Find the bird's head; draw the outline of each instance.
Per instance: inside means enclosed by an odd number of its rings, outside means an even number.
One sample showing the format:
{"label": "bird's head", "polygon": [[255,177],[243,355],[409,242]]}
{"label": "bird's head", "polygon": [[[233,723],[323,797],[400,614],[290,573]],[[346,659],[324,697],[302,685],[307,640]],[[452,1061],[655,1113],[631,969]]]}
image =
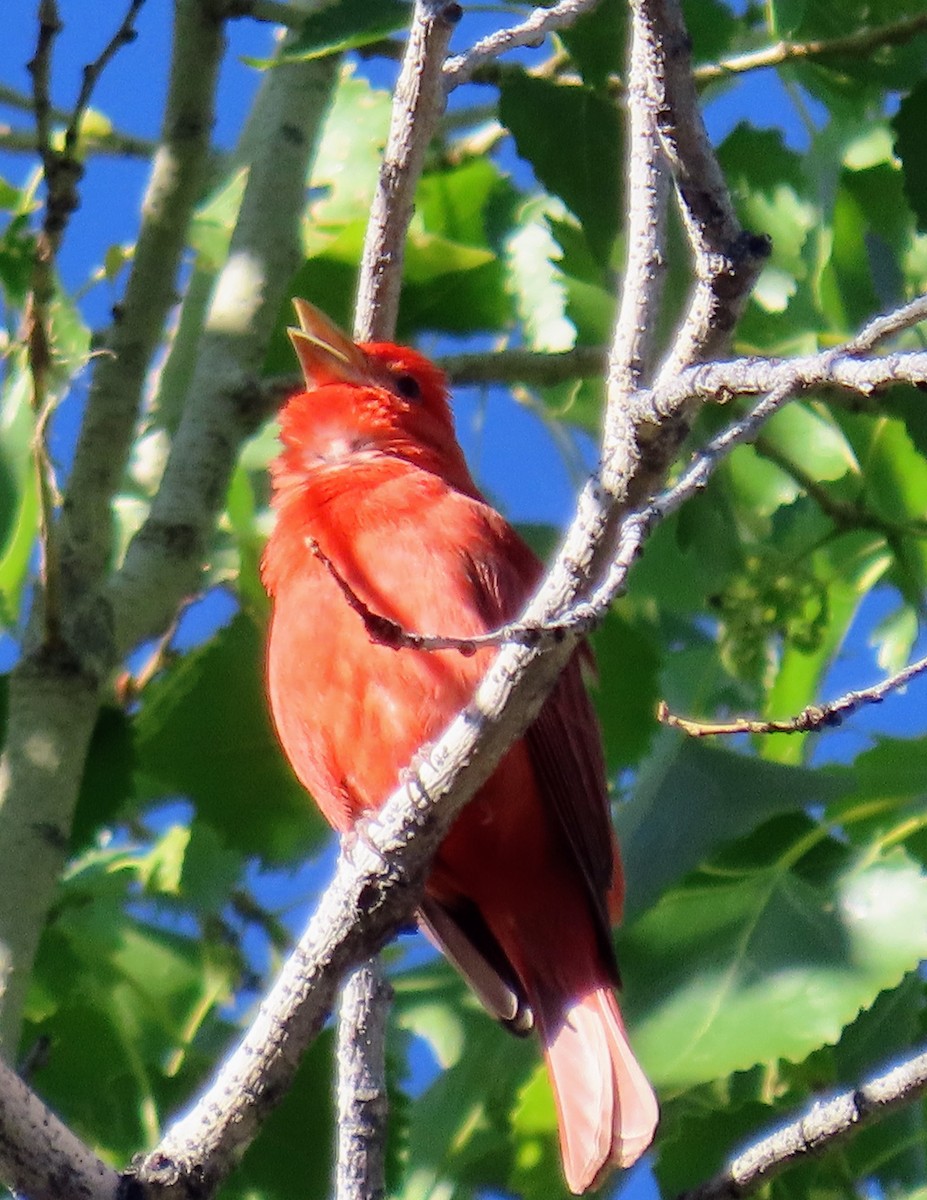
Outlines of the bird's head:
{"label": "bird's head", "polygon": [[281,439],[288,451],[299,453],[306,469],[348,461],[377,452],[417,461],[427,452],[459,456],[444,374],[416,350],[390,343],[355,343],[319,310],[302,299],[293,300],[300,327],[288,329],[306,384],[306,390],[292,396],[281,413]]}

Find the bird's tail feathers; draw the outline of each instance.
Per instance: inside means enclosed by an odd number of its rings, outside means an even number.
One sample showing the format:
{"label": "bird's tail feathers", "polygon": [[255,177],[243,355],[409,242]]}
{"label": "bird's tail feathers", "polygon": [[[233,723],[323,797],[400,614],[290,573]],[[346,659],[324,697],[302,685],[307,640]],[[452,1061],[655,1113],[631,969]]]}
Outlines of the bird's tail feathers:
{"label": "bird's tail feathers", "polygon": [[596,1185],[612,1167],[630,1167],[651,1144],[658,1118],[657,1100],[628,1042],[614,993],[608,986],[596,987],[554,1016],[546,1004],[537,1012],[547,1065],[558,1110],[562,1159],[567,1185],[577,1195]]}

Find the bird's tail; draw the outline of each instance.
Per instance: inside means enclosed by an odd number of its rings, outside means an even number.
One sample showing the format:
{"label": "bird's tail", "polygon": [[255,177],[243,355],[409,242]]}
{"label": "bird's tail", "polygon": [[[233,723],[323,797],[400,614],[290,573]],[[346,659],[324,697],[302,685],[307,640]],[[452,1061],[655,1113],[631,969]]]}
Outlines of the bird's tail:
{"label": "bird's tail", "polygon": [[562,1158],[567,1185],[577,1195],[596,1185],[612,1167],[630,1167],[651,1144],[658,1118],[657,1100],[629,1045],[614,993],[609,986],[597,986],[565,1007],[542,1002],[535,1011],[558,1112]]}

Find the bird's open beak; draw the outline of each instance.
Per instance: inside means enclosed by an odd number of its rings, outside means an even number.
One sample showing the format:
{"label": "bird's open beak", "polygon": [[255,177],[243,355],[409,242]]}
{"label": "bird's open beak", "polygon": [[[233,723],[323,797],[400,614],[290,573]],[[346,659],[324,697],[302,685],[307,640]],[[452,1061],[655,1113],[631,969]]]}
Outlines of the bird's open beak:
{"label": "bird's open beak", "polygon": [[370,362],[362,350],[315,306],[300,298],[294,298],[293,302],[300,328],[289,328],[287,332],[296,352],[306,383],[310,388],[336,382],[371,383]]}

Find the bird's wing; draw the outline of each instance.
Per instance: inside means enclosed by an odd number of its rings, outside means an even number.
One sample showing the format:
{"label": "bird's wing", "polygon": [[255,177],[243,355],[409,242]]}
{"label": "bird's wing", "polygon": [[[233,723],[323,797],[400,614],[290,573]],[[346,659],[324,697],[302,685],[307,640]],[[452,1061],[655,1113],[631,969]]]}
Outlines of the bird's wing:
{"label": "bird's wing", "polygon": [[[591,660],[592,652],[586,643],[572,657],[524,738],[544,797],[553,812],[583,876],[611,959],[609,904],[614,890],[620,890],[620,871],[609,811],[605,768],[598,722],[582,678],[583,659]],[[476,598],[488,627],[500,625],[516,616],[541,573],[540,563],[515,531],[492,511],[492,536],[482,540],[480,556],[472,556],[470,571]]]}

